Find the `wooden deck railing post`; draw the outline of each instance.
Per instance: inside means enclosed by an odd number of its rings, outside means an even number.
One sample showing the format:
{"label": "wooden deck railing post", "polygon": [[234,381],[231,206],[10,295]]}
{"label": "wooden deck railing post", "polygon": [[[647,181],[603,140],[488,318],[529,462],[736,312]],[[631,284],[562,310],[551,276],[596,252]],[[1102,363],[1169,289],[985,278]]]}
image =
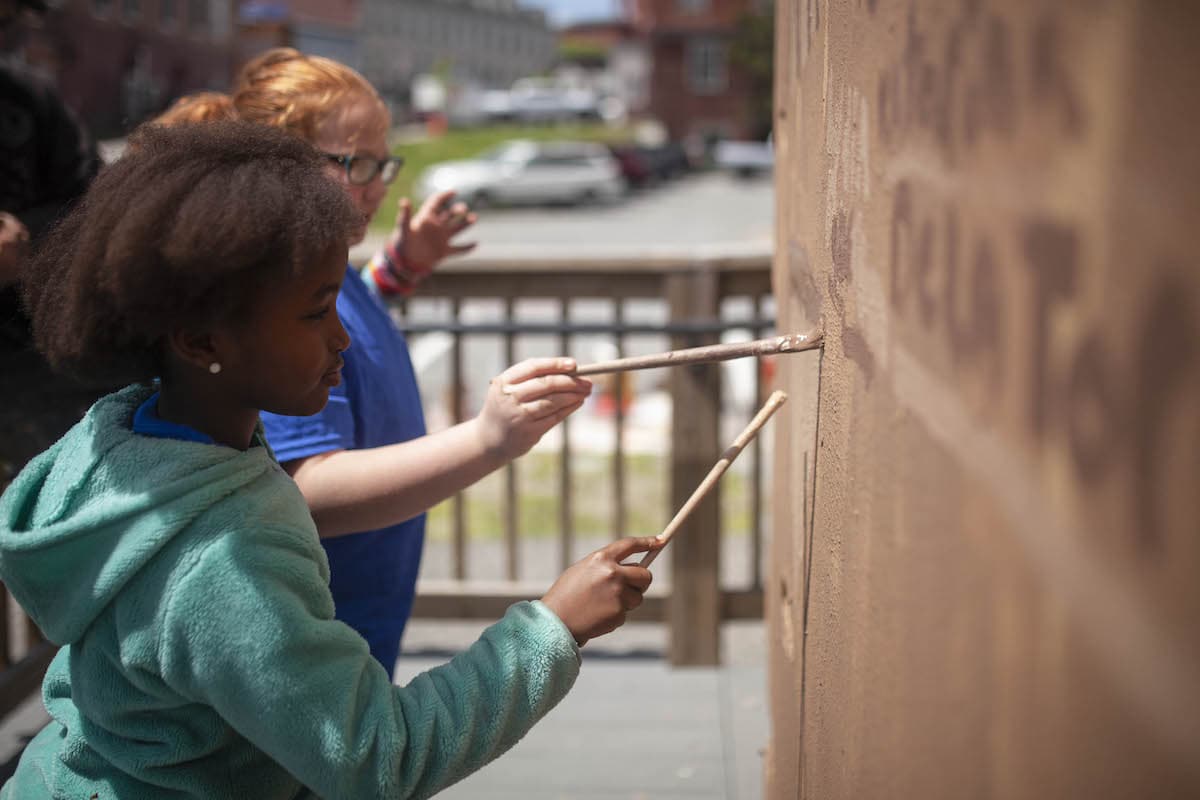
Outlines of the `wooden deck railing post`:
{"label": "wooden deck railing post", "polygon": [[[678,542],[671,546],[672,588],[667,610],[670,630],[670,661],[675,666],[717,665],[720,661],[719,630],[722,609],[719,582],[719,487],[695,510]],[[719,457],[720,365],[708,364],[677,368],[670,376],[672,403],[671,485],[671,515],[688,499]],[[672,322],[705,322],[718,318],[720,304],[718,274],[700,265],[695,271],[670,275],[667,279],[667,294]],[[673,337],[672,349],[708,345],[718,340],[713,333]]]}

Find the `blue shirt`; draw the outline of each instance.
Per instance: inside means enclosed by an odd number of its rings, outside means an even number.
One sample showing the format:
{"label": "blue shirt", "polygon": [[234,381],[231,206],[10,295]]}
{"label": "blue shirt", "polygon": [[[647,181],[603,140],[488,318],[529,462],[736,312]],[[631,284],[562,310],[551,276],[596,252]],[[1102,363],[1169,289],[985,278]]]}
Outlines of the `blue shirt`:
{"label": "blue shirt", "polygon": [[189,426],[164,420],[158,416],[157,407],[160,392],[156,391],[136,409],[132,425],[132,431],[142,435],[208,444],[215,444],[214,440],[209,436]]}
{"label": "blue shirt", "polygon": [[[337,312],[352,341],[345,354],[341,385],[332,388],[327,406],[312,417],[289,417],[263,412],[262,419],[268,441],[282,463],[331,451],[380,447],[417,438],[426,433],[418,386],[406,342],[380,303],[353,268],[349,266],[337,304]],[[338,618],[357,630],[369,642],[373,654],[392,673],[404,627],[410,615],[424,538],[425,518],[424,514],[399,525],[321,540],[330,563],[332,593]]]}

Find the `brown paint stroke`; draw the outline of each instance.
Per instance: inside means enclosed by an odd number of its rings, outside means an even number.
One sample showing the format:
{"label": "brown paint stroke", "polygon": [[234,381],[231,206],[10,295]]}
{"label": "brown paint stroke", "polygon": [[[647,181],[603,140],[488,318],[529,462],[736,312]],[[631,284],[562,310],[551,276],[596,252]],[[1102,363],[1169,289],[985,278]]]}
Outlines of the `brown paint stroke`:
{"label": "brown paint stroke", "polygon": [[987,133],[1009,140],[1015,133],[1021,106],[1014,37],[1008,24],[999,15],[985,14],[978,2],[967,2],[959,15],[949,20],[939,54],[936,40],[918,27],[916,5],[908,6],[903,48],[898,60],[880,70],[875,92],[880,136],[884,142],[891,142],[912,131],[925,131],[934,137],[950,165],[955,163],[962,146],[972,147]]}
{"label": "brown paint stroke", "polygon": [[845,294],[853,284],[853,271],[852,267],[854,218],[851,212],[842,209],[835,215],[831,225],[830,246],[832,268],[828,283],[829,298],[841,319],[841,343],[843,355],[861,368],[868,383],[873,379],[876,369],[875,359],[865,338],[849,318]]}
{"label": "brown paint stroke", "polygon": [[1124,437],[1118,405],[1108,370],[1108,358],[1098,333],[1093,332],[1086,339],[1075,354],[1067,382],[1067,402],[1069,413],[1066,421],[1068,442],[1078,476],[1085,485],[1094,486],[1104,477]]}
{"label": "brown paint stroke", "polygon": [[1058,22],[1051,17],[1044,17],[1038,21],[1032,37],[1030,79],[1032,96],[1037,106],[1058,111],[1064,131],[1074,138],[1080,138],[1087,132],[1087,121],[1080,96],[1068,76],[1064,61]]}
{"label": "brown paint stroke", "polygon": [[1003,294],[1000,289],[993,246],[987,238],[980,236],[975,242],[975,251],[970,263],[969,282],[964,303],[959,296],[959,282],[967,277],[967,271],[960,260],[961,237],[958,211],[952,206],[946,210],[945,248],[946,267],[943,294],[951,357],[956,366],[978,362],[982,357],[987,359],[988,377],[993,386],[1000,387],[1004,366]]}
{"label": "brown paint stroke", "polygon": [[[931,220],[925,219],[919,221],[915,217],[912,187],[909,181],[900,181],[894,193],[890,237],[890,294],[892,307],[903,313],[911,283],[916,292],[919,317],[926,330],[931,330],[936,320],[937,304],[933,286],[934,268],[934,227]],[[903,272],[905,263],[911,274]],[[914,241],[914,229],[917,235]]]}
{"label": "brown paint stroke", "polygon": [[965,137],[968,145],[973,145],[984,130],[990,130],[1008,138],[1016,128],[1017,106],[1013,64],[1011,56],[1012,45],[1007,25],[1000,19],[994,16],[988,18],[983,44],[984,70],[977,83],[967,97],[965,129]]}
{"label": "brown paint stroke", "polygon": [[[1194,294],[1191,288],[1178,279],[1167,279],[1160,284],[1143,316],[1136,354],[1136,412],[1133,417],[1134,437],[1135,514],[1141,545],[1149,551],[1162,548],[1167,524],[1156,501],[1163,462],[1159,451],[1164,442],[1165,426],[1170,408],[1175,403],[1190,404],[1195,414],[1195,389],[1190,397],[1186,394],[1189,383],[1195,387],[1200,369],[1200,336],[1198,325],[1200,310],[1192,301]],[[1167,266],[1160,265],[1152,272],[1167,272]],[[1193,445],[1200,449],[1200,441]]]}
{"label": "brown paint stroke", "polygon": [[892,307],[898,311],[902,311],[906,300],[905,281],[901,274],[904,246],[911,240],[913,220],[913,208],[912,187],[910,181],[904,180],[898,183],[894,192],[889,247],[890,297]]}
{"label": "brown paint stroke", "polygon": [[1033,371],[1030,401],[1030,420],[1034,437],[1041,439],[1050,425],[1052,414],[1047,365],[1049,347],[1051,306],[1058,301],[1072,297],[1075,291],[1077,272],[1078,244],[1076,231],[1046,220],[1039,220],[1026,225],[1023,237],[1023,247],[1027,264],[1034,280],[1034,312],[1031,361]]}

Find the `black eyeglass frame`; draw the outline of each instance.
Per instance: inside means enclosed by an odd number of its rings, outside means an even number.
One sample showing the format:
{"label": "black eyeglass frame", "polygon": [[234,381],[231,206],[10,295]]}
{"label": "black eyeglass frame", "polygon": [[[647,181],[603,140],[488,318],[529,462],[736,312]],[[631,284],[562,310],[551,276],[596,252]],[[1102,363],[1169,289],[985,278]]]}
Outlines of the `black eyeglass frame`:
{"label": "black eyeglass frame", "polygon": [[[385,185],[393,182],[398,175],[405,162],[404,158],[400,156],[393,156],[383,159],[378,159],[371,156],[351,155],[345,155],[325,152],[323,154],[326,158],[344,168],[347,181],[353,185],[366,185],[370,183],[377,177],[381,177]],[[370,162],[375,166],[369,177],[364,180],[354,180],[353,173],[355,163]]]}

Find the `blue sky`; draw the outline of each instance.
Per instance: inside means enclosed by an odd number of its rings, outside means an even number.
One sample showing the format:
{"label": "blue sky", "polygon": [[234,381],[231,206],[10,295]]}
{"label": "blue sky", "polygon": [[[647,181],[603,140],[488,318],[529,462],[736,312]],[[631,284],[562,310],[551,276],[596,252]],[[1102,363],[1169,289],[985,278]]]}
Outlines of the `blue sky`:
{"label": "blue sky", "polygon": [[556,24],[569,24],[576,21],[603,18],[613,18],[619,15],[621,5],[620,0],[522,0],[522,5],[541,8],[547,10],[552,21]]}

